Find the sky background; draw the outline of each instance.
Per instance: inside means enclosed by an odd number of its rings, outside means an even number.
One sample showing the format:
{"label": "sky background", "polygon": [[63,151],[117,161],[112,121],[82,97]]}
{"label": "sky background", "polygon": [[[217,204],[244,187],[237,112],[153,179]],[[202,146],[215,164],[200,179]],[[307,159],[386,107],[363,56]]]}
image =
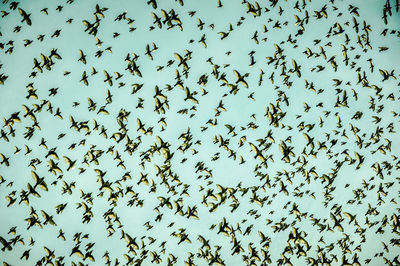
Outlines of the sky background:
{"label": "sky background", "polygon": [[[393,0],[387,25],[382,18],[384,1],[304,1],[296,11],[294,1],[260,2],[260,15],[253,15],[242,1],[222,1],[221,8],[215,0],[201,1],[157,1],[157,9],[143,1],[128,4],[123,1],[36,1],[21,1],[13,10],[11,2],[3,1],[0,7],[3,16],[0,20],[0,74],[8,77],[0,87],[0,115],[3,119],[0,152],[5,159],[0,166],[0,235],[4,244],[19,236],[24,241],[11,244],[12,250],[0,250],[0,260],[11,265],[32,265],[47,255],[44,246],[55,252],[52,261],[61,260],[68,266],[71,262],[102,266],[107,262],[103,255],[107,250],[112,264],[126,264],[124,253],[135,259],[143,258],[143,265],[155,264],[150,253],[158,254],[165,266],[171,253],[177,258],[177,265],[181,265],[193,254],[194,265],[207,265],[212,259],[198,256],[202,247],[199,234],[209,241],[211,254],[219,254],[225,265],[247,265],[244,256],[251,256],[249,245],[254,247],[260,259],[253,262],[259,266],[264,259],[262,251],[269,255],[272,265],[277,265],[289,242],[294,254],[284,253],[293,265],[302,265],[325,254],[332,265],[339,265],[345,257],[351,264],[357,255],[361,264],[382,265],[387,260],[393,261],[399,252],[399,246],[389,244],[396,236],[393,215],[398,215],[399,167],[399,76],[400,19]],[[104,180],[111,182],[113,192],[133,189],[143,206],[129,206],[130,194],[119,197],[113,209],[122,226],[113,217],[108,223],[104,215],[111,207],[110,191],[101,189],[95,169],[105,171]],[[124,122],[128,138],[139,145],[131,155],[126,150],[127,137],[117,143],[111,136],[122,132],[116,118],[122,109],[130,113]],[[35,185],[32,170],[45,179],[49,190],[36,189],[40,196],[29,195],[29,205],[21,202],[21,191]],[[80,191],[91,193],[93,218],[87,223],[81,223],[85,211],[76,204],[85,202]],[[161,146],[158,137],[169,143],[170,161],[166,161],[162,153],[155,152],[145,161],[142,156],[153,147]],[[310,246],[305,257],[296,255],[297,245],[304,248],[304,242],[287,241],[294,227]],[[89,234],[78,246],[84,254],[91,251],[95,261],[69,254],[76,245],[74,234]],[[196,205],[199,220],[175,214],[174,200],[182,203],[184,211]],[[95,23],[96,4],[103,9],[104,18],[98,14],[99,23],[96,36],[89,34],[82,20]],[[176,195],[163,185],[155,167],[170,166],[171,176],[166,174],[169,186],[175,186]],[[23,136],[35,122],[26,113],[23,106],[33,109],[38,126],[30,139]],[[139,247],[136,255],[129,251],[122,232],[136,238]],[[41,54],[48,57],[54,48],[62,59],[52,58],[54,63],[49,71],[42,63]],[[127,53],[132,58],[136,55],[141,77],[128,71]],[[227,235],[217,232],[224,217],[228,224],[242,229]],[[276,107],[284,115],[274,127],[266,114]],[[27,229],[31,208],[35,210],[42,225]],[[290,162],[284,161],[279,147],[284,143],[293,148]],[[177,85],[177,71],[187,90],[195,93],[196,102],[186,99],[186,91]],[[191,145],[184,153],[180,150],[183,140],[180,136],[190,130]],[[189,68],[187,78],[175,54],[184,57],[188,50],[190,54],[186,62]],[[71,129],[70,116],[78,123],[87,121],[89,131]],[[171,22],[175,26],[169,29],[163,13],[172,11],[180,18]],[[172,236],[184,228],[191,242],[179,243],[179,238]],[[43,224],[42,210],[52,216],[56,225]],[[18,7],[30,14],[31,26],[23,22]],[[269,249],[261,246],[259,232],[270,238]],[[244,251],[233,255],[233,238],[239,241]],[[250,144],[256,145],[266,159],[266,165],[257,157]],[[152,128],[152,135],[138,131],[138,118],[147,128]],[[234,70],[245,76],[248,88],[237,82]],[[57,163],[62,173],[50,173],[49,159]],[[88,154],[96,151],[101,153],[97,160],[85,164]],[[220,78],[223,72],[229,84],[237,85],[238,90],[235,94]],[[156,113],[155,106],[166,99],[165,113]],[[160,206],[159,197],[169,198],[174,207]],[[75,167],[69,170],[63,156],[76,160]],[[348,252],[344,253],[337,242],[347,238]],[[225,199],[206,197],[208,191],[217,196],[222,187]],[[153,47],[153,42],[159,49],[152,51],[152,60],[146,54],[146,46]],[[343,233],[334,224],[331,213],[342,222]],[[255,196],[266,199],[262,207],[250,199]],[[28,96],[29,84],[36,90],[37,99]],[[259,175],[269,176],[271,187],[265,186]],[[393,72],[393,76],[385,80],[379,70]],[[274,232],[274,226],[284,222],[287,229]],[[199,162],[213,172],[196,171]],[[346,218],[345,212],[356,216],[357,225]],[[104,70],[112,76],[113,84],[105,82]],[[65,203],[67,207],[58,215],[55,206]],[[42,162],[34,169],[28,164],[36,158]],[[154,22],[153,13],[161,18],[161,29]],[[132,94],[133,84],[144,84],[139,91]],[[295,203],[301,215],[299,219],[291,211]],[[124,164],[124,170],[115,158],[117,150]],[[42,66],[42,74],[34,66],[34,57]],[[59,159],[46,155],[54,147]],[[94,112],[89,110],[88,98],[96,104]],[[296,16],[305,28],[300,36]],[[335,104],[347,96],[347,107]],[[365,194],[361,200],[355,199],[357,189]],[[149,184],[138,183],[142,175],[146,175]],[[220,32],[228,32],[231,24],[233,30],[222,40]],[[368,80],[368,87],[359,82],[359,75]],[[81,49],[86,56],[86,64],[79,60]],[[347,48],[348,66],[344,61],[343,47]],[[279,57],[279,61],[268,64],[268,57]],[[87,75],[88,87],[81,81],[84,71]],[[235,211],[230,212],[235,199],[240,204]],[[301,76],[294,70],[293,59],[300,68]],[[60,228],[65,234],[65,240],[57,238]],[[207,84],[199,82],[201,75],[207,75]],[[72,183],[71,195],[62,191]],[[58,88],[56,95],[49,96],[50,88]],[[112,94],[112,103],[107,103],[107,90]],[[29,260],[19,257],[29,249]],[[163,217],[156,221],[156,206]],[[109,114],[97,113],[103,105]],[[228,140],[226,149],[217,139]],[[357,154],[361,154],[363,161],[358,167]],[[320,232],[318,224],[331,228]],[[356,112],[362,113],[361,119],[353,119]],[[287,195],[281,190],[281,183],[286,185]],[[127,172],[132,179],[120,180]],[[235,152],[237,158],[229,157],[229,150]],[[213,68],[219,70],[218,79],[213,74]],[[108,237],[107,227],[116,231]],[[51,37],[56,30],[61,30],[58,37]],[[106,130],[107,138],[100,133],[103,126]],[[156,85],[163,95],[154,94]],[[17,111],[19,119],[9,119]],[[40,145],[42,138],[46,141],[47,148]],[[378,164],[382,171],[381,177],[376,171]],[[270,130],[274,141],[266,138]],[[212,205],[219,203],[218,207],[211,213]],[[54,116],[59,108],[62,118]],[[227,125],[234,127],[234,133],[230,133]],[[29,245],[30,236],[35,240],[34,245]],[[95,244],[85,252],[87,243]],[[319,143],[324,143],[327,149],[320,149]],[[199,41],[205,36],[206,47]],[[357,138],[362,139],[363,145],[357,145]],[[336,72],[330,62],[337,62]],[[99,72],[92,76],[92,66]],[[332,181],[329,186],[325,180],[328,176]],[[304,132],[312,139],[308,144]],[[41,111],[34,109],[44,103]],[[112,146],[114,154],[106,153]],[[244,234],[249,225],[252,232]],[[205,25],[199,28],[199,18]],[[359,24],[357,33],[353,21]],[[284,82],[285,74],[291,86]],[[124,75],[118,80],[116,72]],[[217,125],[207,123],[216,119]],[[17,201],[8,206],[11,198]],[[146,221],[153,227],[147,230]],[[248,1],[256,8],[256,1]],[[15,226],[15,234],[8,231]],[[165,249],[159,247],[165,240]],[[376,138],[379,128],[383,132]],[[259,84],[261,70],[264,74]],[[251,64],[251,52],[255,63]],[[43,41],[37,39],[42,33]]]}

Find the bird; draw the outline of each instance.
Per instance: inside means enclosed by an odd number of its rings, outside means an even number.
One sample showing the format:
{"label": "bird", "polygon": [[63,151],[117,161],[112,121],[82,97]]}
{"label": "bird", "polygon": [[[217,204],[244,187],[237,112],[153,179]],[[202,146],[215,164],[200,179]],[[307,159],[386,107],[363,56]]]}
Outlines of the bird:
{"label": "bird", "polygon": [[89,84],[89,83],[87,79],[88,77],[86,73],[86,72],[85,70],[82,74],[82,77],[80,81],[83,82],[87,87]]}
{"label": "bird", "polygon": [[237,79],[236,84],[240,83],[246,88],[248,88],[248,84],[245,80],[245,78],[249,76],[249,73],[244,73],[246,74],[242,75],[236,70],[233,70],[234,73]]}
{"label": "bird", "polygon": [[87,60],[86,62],[86,56],[80,48],[79,50],[80,56],[81,57],[77,60],[80,61],[84,64],[86,64]]}
{"label": "bird", "polygon": [[67,171],[71,171],[70,170],[75,168],[76,160],[72,160],[68,157],[67,156],[63,156],[64,159],[68,166]]}
{"label": "bird", "polygon": [[18,9],[18,10],[23,19],[21,20],[22,24],[24,21],[27,25],[31,26],[32,24],[32,20],[31,22],[30,15],[32,14],[27,14],[23,9],[19,8]]}

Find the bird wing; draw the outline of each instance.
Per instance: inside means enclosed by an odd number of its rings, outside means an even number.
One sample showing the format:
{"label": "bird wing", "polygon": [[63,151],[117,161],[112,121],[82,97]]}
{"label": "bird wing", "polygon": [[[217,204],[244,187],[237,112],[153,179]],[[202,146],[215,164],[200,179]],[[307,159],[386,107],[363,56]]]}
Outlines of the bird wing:
{"label": "bird wing", "polygon": [[250,145],[253,151],[257,154],[259,153],[259,150],[258,149],[254,144],[250,143]]}
{"label": "bird wing", "polygon": [[91,25],[91,23],[86,20],[83,20],[82,22],[86,27],[90,27]]}
{"label": "bird wing", "polygon": [[69,167],[72,163],[72,160],[66,156],[63,156],[63,157],[65,161],[68,165]]}
{"label": "bird wing", "polygon": [[343,212],[344,215],[350,220],[352,220],[353,216],[349,213],[347,212]]}
{"label": "bird wing", "polygon": [[27,113],[31,110],[27,107],[27,106],[23,104],[22,107],[26,114]]}
{"label": "bird wing", "polygon": [[31,171],[33,179],[34,179],[35,183],[37,183],[39,179],[39,177],[36,172],[32,171]]}
{"label": "bird wing", "polygon": [[297,69],[297,64],[295,60],[293,59],[292,58],[292,62],[294,69]]}
{"label": "bird wing", "polygon": [[49,219],[49,215],[43,210],[41,210],[41,213],[43,217],[45,220]]}
{"label": "bird wing", "polygon": [[88,102],[89,106],[92,106],[94,103],[92,99],[90,98],[88,98]]}
{"label": "bird wing", "polygon": [[239,80],[240,76],[240,75],[238,71],[237,70],[233,70],[233,71],[235,75]]}
{"label": "bird wing", "polygon": [[226,127],[231,131],[233,131],[233,127],[229,124],[225,124],[225,128]]}
{"label": "bird wing", "polygon": [[137,123],[139,128],[142,128],[143,126],[143,125],[140,119],[138,117],[137,119]]}
{"label": "bird wing", "polygon": [[7,250],[11,250],[12,248],[9,244],[8,240],[7,242],[3,237],[0,237],[0,242],[4,245],[2,246],[7,247]]}
{"label": "bird wing", "polygon": [[361,155],[359,153],[355,152],[354,153],[356,158],[358,162],[361,162]]}
{"label": "bird wing", "polygon": [[175,57],[179,60],[180,64],[183,60],[182,56],[177,53],[174,53]]}
{"label": "bird wing", "polygon": [[23,9],[19,8],[18,9],[19,13],[23,16],[26,16],[27,15],[25,11]]}
{"label": "bird wing", "polygon": [[100,176],[104,176],[105,174],[106,173],[99,169],[94,169],[97,175]]}
{"label": "bird wing", "polygon": [[69,119],[71,123],[71,124],[75,124],[76,123],[73,117],[70,115]]}
{"label": "bird wing", "polygon": [[166,19],[168,17],[168,13],[163,9],[161,9],[162,16],[163,15]]}
{"label": "bird wing", "polygon": [[49,257],[50,253],[51,255],[52,253],[48,248],[44,246],[44,249]]}
{"label": "bird wing", "polygon": [[304,136],[308,144],[309,143],[311,142],[310,139],[311,141],[310,137],[307,133],[303,133]]}

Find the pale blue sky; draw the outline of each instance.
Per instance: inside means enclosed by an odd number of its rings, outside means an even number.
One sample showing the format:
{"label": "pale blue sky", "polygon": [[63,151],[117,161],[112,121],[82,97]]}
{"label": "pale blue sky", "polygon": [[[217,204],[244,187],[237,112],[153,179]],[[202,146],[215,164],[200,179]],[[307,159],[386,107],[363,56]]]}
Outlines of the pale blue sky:
{"label": "pale blue sky", "polygon": [[[158,7],[154,9],[144,1],[128,3],[121,1],[35,1],[21,1],[15,10],[10,10],[10,3],[1,3],[0,9],[10,14],[0,18],[1,44],[5,46],[0,52],[0,72],[8,77],[0,88],[0,115],[7,120],[16,111],[22,121],[13,125],[15,136],[10,135],[10,128],[4,123],[2,129],[10,140],[0,139],[0,153],[9,158],[9,165],[0,164],[0,174],[5,181],[0,186],[0,236],[7,241],[20,234],[25,244],[18,242],[10,250],[0,251],[0,260],[13,265],[33,265],[45,255],[44,245],[55,252],[53,262],[62,255],[67,265],[80,262],[91,265],[105,265],[103,255],[107,249],[113,266],[116,259],[123,265],[127,262],[123,254],[133,256],[121,236],[121,230],[135,238],[140,247],[142,236],[145,247],[137,252],[137,259],[143,249],[149,251],[142,265],[153,265],[150,251],[160,255],[162,265],[166,265],[169,252],[177,257],[177,265],[182,265],[192,252],[195,265],[208,265],[207,261],[197,255],[202,246],[198,239],[199,234],[209,241],[212,253],[218,252],[226,265],[245,265],[243,255],[250,256],[249,243],[254,247],[262,261],[261,248],[269,255],[275,266],[289,243],[293,249],[293,255],[286,253],[293,265],[306,265],[308,260],[317,258],[321,247],[328,259],[337,258],[331,265],[338,265],[342,260],[342,250],[337,242],[347,236],[350,253],[345,255],[349,263],[357,255],[362,266],[371,258],[370,265],[384,265],[384,257],[393,261],[400,248],[389,243],[397,235],[392,232],[393,214],[398,215],[399,159],[398,117],[392,112],[399,113],[399,19],[392,0],[392,14],[386,26],[381,18],[384,4],[376,1],[305,1],[305,10],[299,0],[300,10],[295,10],[293,1],[281,1],[274,7],[260,1],[261,15],[254,17],[242,1],[222,0],[223,8],[217,8],[217,1],[184,1],[183,7],[176,1],[157,1]],[[110,207],[109,192],[105,190],[103,198],[98,196],[100,186],[94,168],[107,172],[103,180],[112,182],[114,192],[131,186],[143,203],[142,207],[128,206],[129,194],[119,198],[114,210],[123,226],[119,229],[116,221],[111,222],[116,233],[107,238],[108,224],[103,216]],[[162,154],[155,153],[141,168],[142,154],[158,143],[157,135],[170,144],[172,175],[176,174],[182,184],[176,187],[177,195],[173,195],[161,181],[155,168],[166,163]],[[42,197],[29,196],[29,206],[20,202],[20,192],[27,189],[28,183],[34,185],[29,164],[35,157],[42,161],[35,171],[47,183],[48,191],[36,188]],[[244,196],[239,189],[233,195],[241,205],[231,213],[233,199],[228,197],[213,213],[208,210],[219,200],[207,199],[208,206],[201,203],[208,190],[216,195],[220,187],[235,189],[239,186],[250,189]],[[130,140],[141,143],[132,155],[125,151],[126,138],[117,144],[110,136],[120,131],[116,118],[122,108],[130,112],[126,126]],[[184,213],[188,207],[197,206],[199,220],[175,214],[176,208],[159,207],[162,221],[155,221],[158,213],[153,209],[160,204],[158,197],[170,197],[171,203],[181,197]],[[50,101],[54,114],[49,113],[47,104],[35,115],[40,127],[28,141],[23,135],[34,122],[24,114],[23,104],[32,109],[44,100]],[[54,47],[63,59],[55,59],[51,71],[45,69],[30,79],[35,57],[41,63],[40,54],[48,56]],[[87,243],[96,243],[91,249],[95,262],[70,254],[75,244],[73,237],[78,232],[89,235],[79,247],[83,251]],[[239,224],[243,233],[236,231],[234,235],[245,251],[232,255],[233,239],[217,232],[223,217],[234,228]],[[101,8],[106,7],[96,35],[102,42],[101,47],[96,46],[96,38],[86,32],[82,19],[93,23],[97,2]],[[161,9],[169,12],[173,9],[179,17],[183,30],[163,24],[160,30],[154,22],[152,11],[164,21]],[[89,223],[82,224],[83,208],[76,209],[77,203],[82,202],[80,190],[93,195],[93,217]],[[296,243],[287,241],[292,230],[291,223],[311,246],[306,256],[296,256]],[[43,224],[42,210],[52,216],[57,225],[34,226],[27,230],[30,207],[34,208]],[[239,82],[236,95],[211,73],[216,65],[219,72],[218,77],[223,73],[230,84],[236,84],[235,70],[246,77],[247,89]],[[249,143],[262,147],[261,142],[271,130],[274,141],[266,140],[270,147],[262,151],[269,167],[262,166]],[[55,175],[48,171],[48,150],[55,147],[59,158],[58,165],[64,173]],[[169,109],[165,106],[165,115],[155,112],[155,85],[167,97]],[[128,53],[139,55],[137,62],[143,77],[130,74],[126,69],[128,62],[124,60]],[[265,116],[271,105],[278,106],[285,115],[275,128]],[[251,201],[253,188],[265,184],[256,173],[269,175],[271,187],[258,188],[255,193],[260,198],[267,197],[263,206]],[[70,115],[78,122],[88,121],[91,134],[70,129]],[[186,92],[176,85],[176,70],[199,103],[186,100]],[[185,55],[186,49],[192,53],[186,64],[190,67],[186,78],[175,54]],[[184,153],[178,149],[184,140],[178,138],[190,128],[192,146]],[[294,148],[290,163],[284,162],[280,148],[282,141]],[[170,235],[184,227],[192,243],[178,244],[179,239]],[[361,229],[366,229],[363,243],[354,222],[349,224],[344,212],[354,214]],[[91,150],[103,150],[97,163],[83,164]],[[282,49],[282,57],[276,67],[266,59],[277,51],[276,44]],[[229,151],[213,140],[220,137],[229,141],[228,148],[236,153],[236,160],[229,156]],[[343,232],[339,231],[330,217],[340,205],[336,218],[342,217]],[[105,106],[110,115],[97,114],[100,107],[106,105],[107,89],[112,93],[112,103]],[[272,239],[268,251],[260,245],[259,231]],[[114,155],[105,152],[111,147],[121,155],[126,169],[119,167]],[[148,128],[153,127],[152,136],[138,131],[137,118]],[[332,199],[324,206],[327,189],[326,177],[333,178],[330,192]],[[39,99],[27,98],[27,85],[32,82]],[[195,172],[199,162],[212,171],[212,177],[205,179],[206,172]],[[18,7],[30,15],[32,26],[22,22]],[[63,182],[76,184],[71,194],[62,194]],[[297,36],[296,16],[304,21],[304,34]],[[357,67],[361,76],[365,72],[370,88],[358,83]],[[300,213],[308,213],[299,220],[290,212],[295,202]],[[76,160],[76,167],[68,171],[63,156]],[[146,54],[146,45],[152,46],[153,41],[159,49],[152,52],[153,61]],[[394,72],[394,78],[383,81],[380,69]],[[284,218],[289,228],[275,233],[274,228]],[[320,232],[312,217],[333,229]],[[352,204],[357,188],[364,192],[365,198]],[[371,26],[368,32],[371,49],[366,47],[364,23]],[[334,106],[343,96],[346,91],[348,107]],[[114,21],[123,12],[134,21],[130,26],[126,20]],[[62,214],[56,214],[55,205],[68,203]],[[113,87],[105,82],[104,70],[112,75]],[[381,235],[376,232],[386,217],[389,221]],[[130,94],[134,83],[144,85],[136,94]],[[138,184],[141,174],[146,175],[150,185]],[[96,103],[95,111],[88,111],[88,97]],[[327,18],[316,19],[326,3]],[[198,82],[201,75],[208,75],[207,84],[201,86]],[[292,59],[300,66],[300,78],[293,69]],[[80,81],[84,70],[88,76],[88,87]],[[116,183],[128,171],[133,179]],[[382,135],[373,142],[377,127],[384,129]],[[342,45],[346,46],[349,64],[345,65]],[[29,260],[19,259],[26,249],[30,249]],[[230,23],[233,29],[224,40],[218,33],[229,31]],[[357,167],[356,153],[363,156],[363,164]],[[79,61],[80,49],[86,56],[86,65]],[[379,163],[384,179],[379,177],[374,169]],[[66,241],[57,238],[60,228],[65,232]],[[108,139],[100,135],[102,125],[107,129]],[[304,132],[312,139],[314,150],[307,143]],[[16,198],[16,203],[8,207],[7,197]],[[286,185],[288,196],[281,191],[280,180]],[[285,86],[283,72],[287,74],[291,87]],[[49,96],[50,88],[58,88],[56,96]],[[358,33],[353,27],[353,17],[359,23]],[[167,124],[162,132],[160,121],[163,116]],[[364,113],[359,120],[352,119],[356,112]],[[228,134],[227,124],[233,126],[235,134]],[[7,53],[10,41],[13,40],[13,53]],[[205,33],[207,48],[199,43]],[[207,122],[215,117],[218,125],[212,126]],[[150,192],[152,179],[156,185],[156,192]],[[319,143],[325,142],[326,150],[318,150]],[[180,195],[186,184],[189,196]],[[42,137],[46,140],[47,150],[40,145]],[[363,139],[363,147],[357,146],[357,137]],[[350,5],[358,7],[358,16],[351,10]],[[250,54],[253,50],[255,64],[251,65]],[[243,234],[250,224],[253,228],[249,234]],[[54,116],[58,107],[63,119]],[[57,30],[61,30],[59,37],[50,37]],[[370,70],[369,58],[374,63],[374,72]],[[333,69],[331,61],[338,63],[337,72]],[[305,87],[306,83],[314,85],[315,91]],[[7,232],[16,225],[16,235]],[[29,246],[29,237],[35,239],[35,245]],[[198,26],[198,19],[205,23],[202,30]],[[33,40],[29,46],[24,47],[24,40]],[[363,180],[370,185],[369,191],[363,187]],[[117,81],[114,71],[124,75]],[[334,170],[338,162],[344,162],[339,170]],[[374,207],[379,213],[366,215]],[[149,231],[144,224],[148,221],[153,226]],[[41,34],[45,35],[42,43],[36,38]],[[370,109],[372,97],[377,109]],[[165,254],[159,245],[165,240]],[[258,45],[252,38],[257,30]],[[355,135],[351,130],[352,126],[360,130]],[[261,69],[264,73],[261,85],[259,79]],[[33,150],[25,155],[25,145]],[[343,34],[332,35],[342,27]],[[170,186],[178,184],[167,177]],[[307,58],[307,47],[314,54]],[[136,108],[141,98],[143,109]],[[15,155],[14,145],[22,150]],[[289,34],[296,43],[287,42]],[[20,32],[14,32],[15,26],[21,26]],[[99,72],[91,76],[93,66]],[[94,130],[94,118],[100,126]],[[337,144],[331,147],[331,139],[337,140]],[[187,114],[178,114],[182,109],[187,109]],[[221,100],[226,111],[218,107]],[[386,253],[381,242],[389,246]],[[97,51],[103,51],[101,57],[96,57]],[[382,89],[378,94],[372,85]],[[82,139],[86,139],[85,145],[78,145]],[[315,125],[307,133],[307,125]],[[380,33],[388,28],[386,37]],[[383,257],[373,256],[384,251]],[[47,7],[48,15],[40,11]],[[356,42],[359,36],[363,48]],[[240,155],[246,162],[240,165]],[[317,73],[318,66],[326,68]],[[175,60],[168,68],[168,60]],[[76,149],[68,149],[75,142]],[[309,152],[317,152],[315,159]],[[355,250],[361,244],[362,252]],[[274,27],[278,20],[281,28]],[[305,181],[308,171],[310,182]],[[269,79],[273,72],[274,83]],[[156,240],[151,245],[149,237]],[[61,12],[55,9],[63,5]]]}

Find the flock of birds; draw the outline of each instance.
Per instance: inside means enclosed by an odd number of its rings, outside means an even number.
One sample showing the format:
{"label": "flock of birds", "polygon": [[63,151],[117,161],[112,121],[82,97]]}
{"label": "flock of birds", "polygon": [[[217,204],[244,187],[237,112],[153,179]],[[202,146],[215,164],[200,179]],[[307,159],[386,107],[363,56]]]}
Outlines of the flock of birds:
{"label": "flock of birds", "polygon": [[0,260],[5,265],[382,265],[400,265],[400,214],[398,206],[400,183],[399,101],[400,75],[398,67],[399,51],[399,1],[355,1],[211,0],[203,2],[182,0],[152,0],[133,3],[79,0],[22,2],[3,0],[1,5],[0,42],[0,114],[2,121],[0,136]]}

